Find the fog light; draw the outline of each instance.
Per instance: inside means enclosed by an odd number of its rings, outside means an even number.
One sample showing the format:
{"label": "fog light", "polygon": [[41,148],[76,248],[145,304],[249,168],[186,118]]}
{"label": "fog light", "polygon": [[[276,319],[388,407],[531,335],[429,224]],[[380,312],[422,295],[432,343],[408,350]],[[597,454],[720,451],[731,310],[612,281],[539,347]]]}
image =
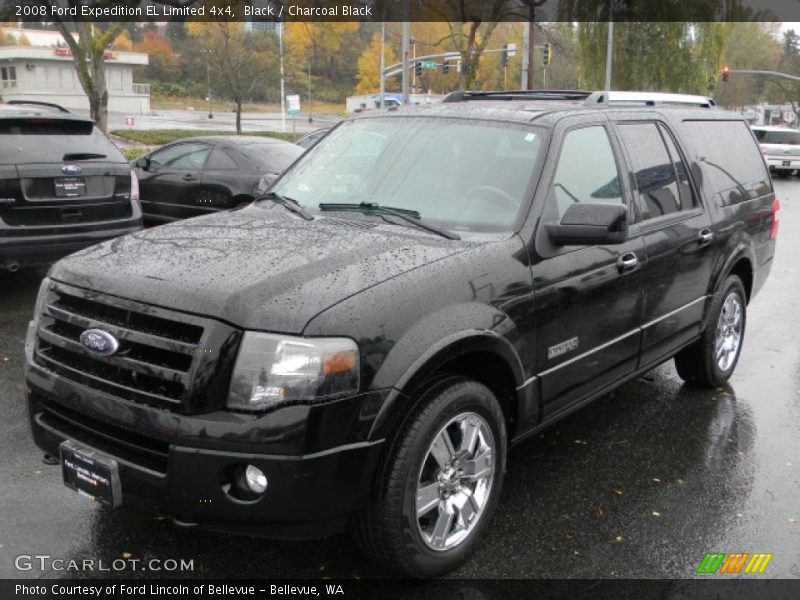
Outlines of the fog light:
{"label": "fog light", "polygon": [[247,487],[253,492],[257,494],[261,494],[266,490],[268,483],[266,475],[257,467],[253,465],[248,465],[245,470],[245,479]]}

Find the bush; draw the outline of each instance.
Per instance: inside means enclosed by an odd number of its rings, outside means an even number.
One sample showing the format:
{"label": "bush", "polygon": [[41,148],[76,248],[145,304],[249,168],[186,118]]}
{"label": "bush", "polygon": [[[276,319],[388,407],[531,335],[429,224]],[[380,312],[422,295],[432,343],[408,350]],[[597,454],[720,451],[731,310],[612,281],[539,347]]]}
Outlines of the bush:
{"label": "bush", "polygon": [[120,149],[122,153],[126,160],[131,161],[136,159],[147,154],[150,149],[144,146],[140,146],[136,147],[128,147]]}
{"label": "bush", "polygon": [[[233,131],[183,130],[174,129],[170,130],[144,130],[124,129],[111,131],[112,135],[141,144],[150,145],[163,145],[176,140],[190,137],[211,136],[221,135],[226,136],[236,135]],[[293,141],[294,137],[291,132],[284,133],[280,132],[246,132],[246,135],[276,138],[288,141]]]}

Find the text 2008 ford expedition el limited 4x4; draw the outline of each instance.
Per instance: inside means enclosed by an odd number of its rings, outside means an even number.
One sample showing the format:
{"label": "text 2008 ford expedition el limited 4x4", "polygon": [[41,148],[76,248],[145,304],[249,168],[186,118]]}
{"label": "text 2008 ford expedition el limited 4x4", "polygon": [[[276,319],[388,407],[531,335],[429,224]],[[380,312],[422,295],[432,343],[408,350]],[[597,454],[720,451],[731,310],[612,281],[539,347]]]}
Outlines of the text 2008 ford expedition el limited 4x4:
{"label": "text 2008 ford expedition el limited 4x4", "polygon": [[350,530],[370,558],[412,577],[442,574],[460,564],[481,538],[500,499],[508,448],[591,400],[674,356],[680,376],[695,385],[720,386],[732,375],[744,340],[746,307],[766,280],[775,247],[778,205],[764,160],[746,121],[690,96],[507,93],[459,93],[438,106],[354,118],[339,125],[288,169],[264,198],[245,208],[167,225],[91,247],[56,263],[42,285],[27,341],[26,381],[33,438],[43,450],[61,460],[65,483],[112,505],[135,503],[168,513],[180,524],[282,537],[312,538]]}

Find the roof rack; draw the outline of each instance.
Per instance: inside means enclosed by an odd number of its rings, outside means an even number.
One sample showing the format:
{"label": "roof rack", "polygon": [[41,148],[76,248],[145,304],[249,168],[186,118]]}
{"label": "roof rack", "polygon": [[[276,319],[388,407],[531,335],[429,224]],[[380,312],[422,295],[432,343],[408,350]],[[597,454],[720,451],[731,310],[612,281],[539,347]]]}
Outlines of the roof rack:
{"label": "roof rack", "polygon": [[714,100],[708,97],[697,95],[670,93],[642,92],[611,91],[607,92],[594,92],[586,98],[586,105],[608,104],[637,105],[654,106],[658,104],[669,104],[688,105],[709,108],[717,106]]}
{"label": "roof rack", "polygon": [[443,102],[459,102],[472,100],[585,100],[591,96],[592,92],[576,90],[512,90],[510,91],[463,91],[450,93],[444,98]]}
{"label": "roof rack", "polygon": [[28,105],[44,107],[54,109],[64,113],[70,113],[70,111],[59,105],[52,103],[38,101],[28,100],[10,100],[5,103],[8,105]]}

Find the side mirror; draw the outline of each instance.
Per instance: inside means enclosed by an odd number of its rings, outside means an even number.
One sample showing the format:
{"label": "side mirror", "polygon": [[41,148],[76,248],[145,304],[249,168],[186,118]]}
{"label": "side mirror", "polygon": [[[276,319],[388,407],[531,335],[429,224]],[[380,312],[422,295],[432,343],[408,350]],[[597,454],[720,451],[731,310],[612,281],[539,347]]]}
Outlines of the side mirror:
{"label": "side mirror", "polygon": [[559,245],[584,245],[619,244],[626,241],[628,229],[628,211],[625,205],[614,203],[577,203],[571,205],[567,210],[559,223],[546,223],[545,228],[552,242]]}
{"label": "side mirror", "polygon": [[135,167],[147,171],[150,165],[150,160],[148,156],[143,156],[136,160],[134,164]]}

